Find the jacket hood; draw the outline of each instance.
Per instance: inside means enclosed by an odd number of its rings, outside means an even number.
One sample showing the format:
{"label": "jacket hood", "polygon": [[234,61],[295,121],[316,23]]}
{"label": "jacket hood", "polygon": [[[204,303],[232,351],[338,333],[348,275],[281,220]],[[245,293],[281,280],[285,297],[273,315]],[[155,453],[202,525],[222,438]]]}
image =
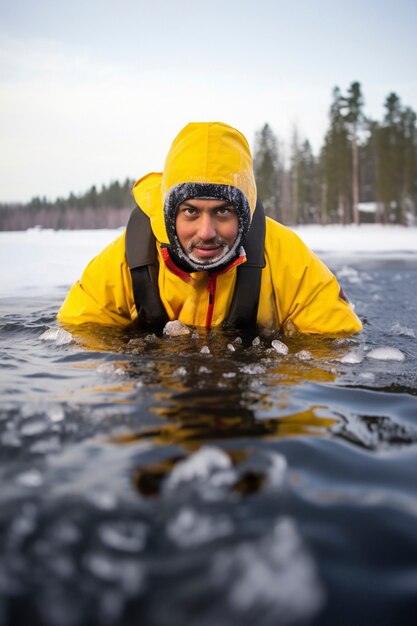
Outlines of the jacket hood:
{"label": "jacket hood", "polygon": [[256,186],[253,173],[252,159],[249,146],[246,139],[238,130],[221,122],[205,122],[203,123],[191,123],[184,127],[174,140],[166,158],[163,174],[151,173],[136,182],[133,189],[134,198],[142,210],[150,217],[152,229],[158,241],[175,248],[177,244],[175,240],[175,215],[178,204],[188,197],[224,197],[234,203],[238,212],[241,240],[246,235],[256,204]]}

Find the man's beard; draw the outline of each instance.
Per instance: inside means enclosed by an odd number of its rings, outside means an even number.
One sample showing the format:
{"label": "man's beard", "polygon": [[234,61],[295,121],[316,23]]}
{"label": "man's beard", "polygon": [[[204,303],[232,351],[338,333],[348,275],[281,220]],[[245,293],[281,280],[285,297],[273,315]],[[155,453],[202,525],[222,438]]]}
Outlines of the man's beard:
{"label": "man's beard", "polygon": [[[208,241],[195,240],[190,242],[187,247],[185,251],[188,258],[195,263],[203,265],[208,265],[216,263],[229,253],[230,247],[225,240],[219,237],[217,237],[212,240]],[[204,248],[205,245],[214,245],[218,247],[221,247],[221,251],[215,257],[205,258],[199,258],[192,253],[195,247],[201,246]]]}

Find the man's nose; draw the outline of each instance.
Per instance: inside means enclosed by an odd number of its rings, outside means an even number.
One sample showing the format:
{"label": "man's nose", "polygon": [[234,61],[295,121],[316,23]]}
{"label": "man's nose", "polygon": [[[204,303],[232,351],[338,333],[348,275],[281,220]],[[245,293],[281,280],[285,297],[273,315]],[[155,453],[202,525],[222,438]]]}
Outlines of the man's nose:
{"label": "man's nose", "polygon": [[201,240],[210,240],[216,237],[217,233],[216,234],[215,222],[213,218],[210,214],[203,213],[200,218],[198,231],[198,235]]}

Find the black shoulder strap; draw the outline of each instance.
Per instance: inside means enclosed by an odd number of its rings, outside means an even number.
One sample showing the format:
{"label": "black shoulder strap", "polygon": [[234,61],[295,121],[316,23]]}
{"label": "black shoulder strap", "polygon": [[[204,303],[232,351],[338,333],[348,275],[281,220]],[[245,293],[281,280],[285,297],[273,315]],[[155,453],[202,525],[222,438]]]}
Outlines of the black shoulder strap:
{"label": "black shoulder strap", "polygon": [[168,315],[160,299],[158,285],[158,275],[159,265],[156,250],[155,238],[152,231],[149,218],[145,215],[139,207],[135,207],[132,212],[126,228],[126,257],[131,273],[134,298],[138,314],[138,322],[141,327],[149,329],[162,329],[169,319]]}
{"label": "black shoulder strap", "polygon": [[262,267],[265,267],[264,249],[266,225],[265,222],[265,214],[262,204],[258,199],[252,219],[249,232],[244,244],[247,260],[245,263],[238,267],[236,283],[234,294],[227,318],[223,324],[223,328],[232,328],[247,329],[256,327],[257,315],[261,282]]}
{"label": "black shoulder strap", "polygon": [[[143,213],[139,207],[135,207],[132,212],[126,228],[126,257],[131,273],[134,298],[138,314],[138,321],[143,328],[162,329],[169,319],[160,298],[158,284],[158,273],[159,267],[154,236],[150,224],[149,218]],[[237,268],[237,279],[232,303],[227,318],[223,324],[223,328],[236,328],[245,329],[255,327],[256,323],[260,289],[262,269],[265,265],[264,252],[265,228],[265,214],[261,202],[257,201],[249,232],[244,244],[247,261]]]}

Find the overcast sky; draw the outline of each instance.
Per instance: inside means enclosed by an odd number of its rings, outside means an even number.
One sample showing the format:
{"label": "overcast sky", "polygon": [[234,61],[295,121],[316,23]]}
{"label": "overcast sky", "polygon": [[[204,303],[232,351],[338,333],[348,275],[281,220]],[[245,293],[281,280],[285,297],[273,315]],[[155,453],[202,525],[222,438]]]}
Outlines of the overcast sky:
{"label": "overcast sky", "polygon": [[365,98],[365,113],[381,120],[384,100],[390,91],[396,91],[404,104],[417,110],[417,0],[352,0],[342,3],[332,0],[157,0],[71,0],[0,0],[0,201],[26,201],[37,194],[52,199],[128,177],[137,179],[149,171],[160,171],[173,138],[188,121],[221,120],[241,129],[253,147],[254,133],[267,121],[282,141],[288,144],[294,124],[302,137],[309,139],[317,153],[325,133],[332,89],[338,84],[344,92],[355,79],[361,82]]}

